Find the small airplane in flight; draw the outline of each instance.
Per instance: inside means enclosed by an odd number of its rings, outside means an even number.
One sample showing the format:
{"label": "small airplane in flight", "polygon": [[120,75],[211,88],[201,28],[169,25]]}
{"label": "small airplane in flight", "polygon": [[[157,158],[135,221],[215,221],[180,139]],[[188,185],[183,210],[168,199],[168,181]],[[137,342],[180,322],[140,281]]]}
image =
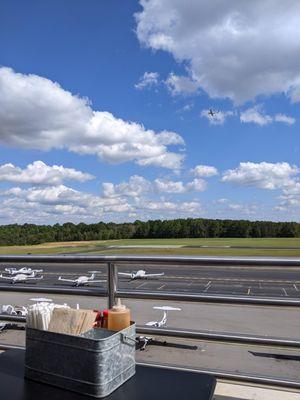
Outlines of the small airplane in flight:
{"label": "small airplane in flight", "polygon": [[165,326],[167,322],[167,319],[168,311],[181,311],[181,309],[179,308],[168,306],[154,306],[153,309],[162,310],[163,312],[163,316],[161,320],[159,321],[151,321],[146,323],[147,326],[156,327],[156,328],[160,328]]}
{"label": "small airplane in flight", "polygon": [[10,280],[12,284],[25,282],[28,280],[39,280],[43,279],[43,276],[37,277],[36,276],[35,272],[31,272],[33,273],[30,275],[23,274],[19,274],[12,276],[4,276],[1,274],[0,273],[0,278]]}
{"label": "small airplane in flight", "polygon": [[23,267],[17,270],[16,268],[5,268],[5,271],[11,275],[21,274],[30,275],[33,273],[37,274],[38,273],[43,272],[43,270],[41,269],[32,269],[27,267]]}
{"label": "small airplane in flight", "polygon": [[216,111],[212,109],[209,109],[208,114],[209,116],[213,117],[220,111]]}
{"label": "small airplane in flight", "polygon": [[71,279],[61,278],[63,277],[59,276],[58,280],[61,281],[72,283],[72,286],[76,286],[76,287],[80,286],[84,286],[85,284],[94,283],[102,283],[106,281],[104,280],[95,280],[95,273],[92,273],[91,276],[79,276],[79,277],[75,279]]}
{"label": "small airplane in flight", "polygon": [[151,274],[147,274],[145,270],[137,270],[139,271],[134,271],[130,273],[128,273],[118,272],[118,275],[130,278],[131,280],[140,279],[144,279],[156,277],[163,276],[165,272],[161,273]]}

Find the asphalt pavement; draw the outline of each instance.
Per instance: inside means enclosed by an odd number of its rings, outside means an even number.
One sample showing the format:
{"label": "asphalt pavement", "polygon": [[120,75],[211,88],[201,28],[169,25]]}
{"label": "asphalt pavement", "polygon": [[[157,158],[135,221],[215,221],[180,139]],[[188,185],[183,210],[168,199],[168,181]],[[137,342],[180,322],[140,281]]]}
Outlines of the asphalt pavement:
{"label": "asphalt pavement", "polygon": [[[174,265],[126,265],[122,264],[118,270],[124,272],[130,272],[142,269],[149,273],[157,273],[164,272],[165,276],[140,280],[134,280],[124,277],[119,277],[119,285],[120,289],[143,291],[150,291],[207,294],[255,296],[290,298],[300,298],[300,267],[283,267],[223,266],[196,266]],[[69,279],[75,279],[81,275],[90,275],[92,271],[96,271],[96,280],[107,280],[106,265],[88,264],[31,264],[27,262],[26,266],[38,269],[43,269],[43,280],[37,281],[28,281],[26,285],[64,287],[70,287],[70,283],[57,280],[59,276]],[[3,270],[7,267],[19,268],[25,265],[7,264],[0,264],[0,270],[3,275],[9,275]],[[90,283],[89,287],[105,287],[107,283]],[[0,278],[0,285],[11,285],[9,281]]]}

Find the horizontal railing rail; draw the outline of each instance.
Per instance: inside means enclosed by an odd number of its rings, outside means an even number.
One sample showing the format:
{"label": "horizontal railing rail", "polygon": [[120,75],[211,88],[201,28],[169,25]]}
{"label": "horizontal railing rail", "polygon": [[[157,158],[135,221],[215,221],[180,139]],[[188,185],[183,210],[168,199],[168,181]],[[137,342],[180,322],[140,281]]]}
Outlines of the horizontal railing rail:
{"label": "horizontal railing rail", "polygon": [[267,336],[260,336],[241,334],[222,332],[201,331],[182,329],[158,328],[146,326],[139,326],[139,324],[136,328],[137,332],[143,335],[158,336],[163,336],[181,338],[200,340],[205,340],[221,342],[239,343],[246,344],[254,345],[273,346],[277,346],[281,347],[284,346],[296,348],[298,349],[300,346],[300,340],[285,338],[278,338]]}
{"label": "horizontal railing rail", "polygon": [[19,286],[19,284],[9,285],[0,285],[0,292],[2,291],[17,292],[34,293],[57,294],[76,295],[85,296],[108,297],[108,291],[104,289],[92,288],[78,288],[70,287],[70,288],[50,286],[37,286],[26,284]]}
{"label": "horizontal railing rail", "polygon": [[247,304],[252,305],[277,306],[300,307],[300,299],[273,298],[261,297],[231,295],[233,296],[225,295],[191,294],[184,293],[162,292],[150,292],[135,290],[137,291],[121,290],[117,290],[114,297],[137,299],[162,300],[176,301],[193,302],[215,303],[224,304],[230,304],[243,305]]}
{"label": "horizontal railing rail", "polygon": [[[269,306],[296,307],[300,307],[300,299],[292,298],[275,298],[232,295],[223,295],[193,294],[169,292],[149,292],[137,290],[136,291],[122,290],[114,290],[113,298],[136,299],[160,300],[171,301],[208,303],[231,304],[240,305]],[[41,286],[27,285],[19,286],[18,284],[12,285],[0,285],[0,291],[31,293],[60,294],[99,297],[109,297],[109,293],[106,289],[90,288],[70,288],[51,286]],[[110,304],[115,304],[112,300]]]}
{"label": "horizontal railing rail", "polygon": [[[236,267],[240,266],[255,267],[263,266],[274,267],[300,267],[300,258],[295,259],[262,257],[258,258],[248,257],[180,257],[174,256],[170,257],[154,256],[121,256],[61,255],[0,255],[0,263],[36,263],[101,264],[105,264],[107,268],[107,289],[89,288],[68,288],[26,285],[21,286],[0,284],[0,291],[75,295],[107,297],[109,309],[115,302],[116,298],[144,299],[155,300],[168,300],[190,302],[244,305],[287,307],[300,307],[300,299],[218,295],[176,293],[172,292],[150,292],[139,290],[119,290],[118,283],[117,265],[128,264],[155,264],[172,265],[176,264],[206,266],[231,266]],[[137,326],[137,332],[146,335],[168,336],[199,340],[205,340],[268,346],[283,346],[295,349],[300,347],[300,341],[294,339],[247,335],[233,333],[197,331],[177,329],[157,328],[145,326]],[[272,378],[255,376],[244,374],[236,374],[217,371],[206,371],[224,379],[230,379],[296,388],[300,388],[300,382],[294,382]],[[0,320],[5,320],[25,323],[25,318],[20,316],[12,316],[0,315]],[[180,367],[189,370],[190,368]]]}
{"label": "horizontal railing rail", "polygon": [[[240,343],[254,345],[272,346],[299,348],[300,346],[300,340],[285,338],[278,338],[267,336],[261,336],[222,332],[203,331],[195,330],[162,328],[158,328],[146,326],[138,325],[136,327],[136,331],[142,335],[175,337],[179,338],[201,340],[205,340],[221,342]],[[22,316],[0,314],[0,321],[10,321],[24,323],[26,322],[26,317]]]}
{"label": "horizontal railing rail", "polygon": [[47,263],[103,263],[150,263],[176,264],[195,265],[227,265],[237,266],[241,265],[246,266],[291,266],[300,267],[300,258],[270,257],[222,257],[200,256],[195,257],[179,256],[154,256],[124,255],[0,255],[0,263],[5,262],[31,262],[36,263],[40,262]]}

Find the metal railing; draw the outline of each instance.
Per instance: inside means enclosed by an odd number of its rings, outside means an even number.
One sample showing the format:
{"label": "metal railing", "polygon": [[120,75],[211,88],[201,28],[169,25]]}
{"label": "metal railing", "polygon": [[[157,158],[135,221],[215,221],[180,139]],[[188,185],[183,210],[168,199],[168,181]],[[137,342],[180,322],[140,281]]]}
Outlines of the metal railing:
{"label": "metal railing", "polygon": [[[119,290],[118,281],[117,266],[140,264],[186,265],[209,266],[246,266],[250,268],[259,266],[276,267],[300,267],[300,259],[275,258],[229,257],[177,257],[145,256],[109,256],[61,255],[57,256],[7,255],[0,255],[0,263],[57,263],[64,264],[68,263],[106,265],[107,269],[107,289],[83,288],[66,288],[43,286],[13,286],[0,285],[0,290],[19,292],[42,293],[107,297],[109,309],[115,304],[116,298],[148,299],[155,300],[167,300],[193,302],[243,305],[247,304],[260,306],[300,307],[300,299],[275,298],[265,297],[192,294],[180,293]],[[159,335],[191,339],[270,346],[283,346],[295,349],[300,347],[300,340],[273,338],[272,337],[225,333],[176,329],[156,328],[145,326],[137,326],[137,331],[145,335]],[[234,374],[217,371],[208,371],[224,379],[230,379],[277,386],[300,388],[300,382],[291,382],[287,380],[283,380],[244,374]],[[25,317],[14,317],[9,320],[25,322]],[[0,316],[0,319],[10,319],[5,316]]]}

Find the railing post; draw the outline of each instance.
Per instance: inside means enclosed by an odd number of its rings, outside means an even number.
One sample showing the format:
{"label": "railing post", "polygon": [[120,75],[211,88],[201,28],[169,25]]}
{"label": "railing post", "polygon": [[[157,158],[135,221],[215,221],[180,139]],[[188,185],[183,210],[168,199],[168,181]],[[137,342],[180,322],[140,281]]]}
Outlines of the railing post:
{"label": "railing post", "polygon": [[113,307],[114,304],[115,306],[115,294],[117,290],[117,270],[115,265],[113,262],[109,262],[107,263],[108,271],[108,307],[109,309]]}

